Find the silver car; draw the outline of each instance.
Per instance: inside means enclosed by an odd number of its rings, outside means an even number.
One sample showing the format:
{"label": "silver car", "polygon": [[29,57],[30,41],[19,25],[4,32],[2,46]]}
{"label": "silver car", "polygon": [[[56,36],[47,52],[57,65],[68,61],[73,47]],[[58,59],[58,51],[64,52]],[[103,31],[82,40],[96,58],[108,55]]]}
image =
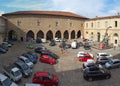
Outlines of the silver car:
{"label": "silver car", "polygon": [[0,74],[0,86],[19,86],[12,81],[6,76],[1,73]]}
{"label": "silver car", "polygon": [[109,69],[114,68],[120,67],[120,60],[118,59],[113,59],[105,64],[105,68]]}

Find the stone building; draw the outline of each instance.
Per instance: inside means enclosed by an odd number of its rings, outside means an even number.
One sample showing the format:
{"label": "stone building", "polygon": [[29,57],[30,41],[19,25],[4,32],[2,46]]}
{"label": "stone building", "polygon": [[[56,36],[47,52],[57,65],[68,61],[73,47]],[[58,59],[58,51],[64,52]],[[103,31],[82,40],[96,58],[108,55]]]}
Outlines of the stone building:
{"label": "stone building", "polygon": [[120,15],[116,15],[114,16],[99,17],[98,17],[91,19],[90,19],[86,21],[85,20],[84,27],[84,37],[88,39],[94,39],[96,41],[100,42],[104,39],[106,31],[109,39],[108,41],[109,43],[114,45],[117,46],[120,44],[120,35],[119,37],[120,29]]}
{"label": "stone building", "polygon": [[17,12],[8,13],[1,15],[7,18],[7,33],[8,39],[17,40],[27,40],[31,39],[44,38],[48,40],[54,39],[55,37],[69,39],[74,39],[81,38],[84,34],[83,35],[84,26],[83,26],[86,19],[89,19],[87,18],[70,12],[52,11],[19,11]]}
{"label": "stone building", "polygon": [[0,41],[1,43],[4,39],[6,35],[5,36],[6,32],[6,18],[5,18],[1,16],[0,17]]}

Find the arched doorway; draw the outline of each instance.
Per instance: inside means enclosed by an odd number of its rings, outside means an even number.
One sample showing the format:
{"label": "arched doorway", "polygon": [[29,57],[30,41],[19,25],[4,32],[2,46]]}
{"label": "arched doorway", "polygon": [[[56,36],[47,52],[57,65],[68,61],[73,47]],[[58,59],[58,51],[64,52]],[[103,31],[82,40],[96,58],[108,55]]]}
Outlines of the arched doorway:
{"label": "arched doorway", "polygon": [[11,29],[8,33],[8,40],[16,41],[17,39],[17,35],[18,35],[16,31],[12,30]]}
{"label": "arched doorway", "polygon": [[52,40],[53,38],[53,34],[51,30],[49,30],[46,35],[46,39],[48,40]]}
{"label": "arched doorway", "polygon": [[81,32],[80,29],[77,33],[77,38],[81,38]]}
{"label": "arched doorway", "polygon": [[71,33],[71,39],[75,39],[75,32],[74,29]]}
{"label": "arched doorway", "polygon": [[98,42],[100,42],[100,33],[98,31],[97,36],[98,40],[97,38]]}
{"label": "arched doorway", "polygon": [[31,31],[28,31],[26,35],[26,39],[27,41],[32,40],[34,39],[34,35],[33,31],[29,30]]}
{"label": "arched doorway", "polygon": [[57,31],[55,35],[55,37],[60,38],[61,38],[61,32],[59,31]]}
{"label": "arched doorway", "polygon": [[69,34],[67,30],[64,32],[64,37],[65,39],[69,39]]}
{"label": "arched doorway", "polygon": [[37,34],[37,38],[44,38],[44,34],[43,31],[40,30]]}

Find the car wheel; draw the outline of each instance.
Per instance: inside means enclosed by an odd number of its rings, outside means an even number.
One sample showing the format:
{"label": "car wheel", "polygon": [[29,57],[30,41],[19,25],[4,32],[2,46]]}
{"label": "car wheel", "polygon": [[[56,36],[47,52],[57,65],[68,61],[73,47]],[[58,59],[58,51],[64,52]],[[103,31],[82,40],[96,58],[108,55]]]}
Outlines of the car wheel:
{"label": "car wheel", "polygon": [[53,84],[52,86],[58,86],[54,84]]}
{"label": "car wheel", "polygon": [[108,75],[107,74],[106,79],[109,79],[110,77],[110,75]]}
{"label": "car wheel", "polygon": [[88,78],[89,81],[93,81],[93,78],[91,77]]}

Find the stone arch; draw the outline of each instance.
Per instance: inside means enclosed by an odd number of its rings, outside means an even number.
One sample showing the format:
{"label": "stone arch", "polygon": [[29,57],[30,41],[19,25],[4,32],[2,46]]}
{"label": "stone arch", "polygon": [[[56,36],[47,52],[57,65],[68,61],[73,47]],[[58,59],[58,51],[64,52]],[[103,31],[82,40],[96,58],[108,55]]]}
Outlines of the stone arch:
{"label": "stone arch", "polygon": [[74,29],[71,33],[71,39],[75,39],[75,32]]}
{"label": "stone arch", "polygon": [[118,37],[118,34],[116,33],[114,33],[114,37]]}
{"label": "stone arch", "polygon": [[53,38],[53,32],[50,30],[49,30],[46,35],[46,39],[48,40],[52,40]]}
{"label": "stone arch", "polygon": [[61,32],[59,30],[55,33],[55,37],[61,38]]}
{"label": "stone arch", "polygon": [[77,38],[81,38],[81,32],[80,29],[77,33]]}
{"label": "stone arch", "polygon": [[34,39],[34,32],[31,30],[27,32],[26,37],[27,42],[28,41],[32,39]]}
{"label": "stone arch", "polygon": [[8,33],[8,40],[10,40],[15,41],[19,39],[17,38],[18,36],[17,32],[14,30],[10,30]]}
{"label": "stone arch", "polygon": [[37,32],[37,38],[44,38],[44,32],[40,30],[40,31]]}
{"label": "stone arch", "polygon": [[64,33],[64,37],[65,39],[69,39],[69,34],[67,29]]}

